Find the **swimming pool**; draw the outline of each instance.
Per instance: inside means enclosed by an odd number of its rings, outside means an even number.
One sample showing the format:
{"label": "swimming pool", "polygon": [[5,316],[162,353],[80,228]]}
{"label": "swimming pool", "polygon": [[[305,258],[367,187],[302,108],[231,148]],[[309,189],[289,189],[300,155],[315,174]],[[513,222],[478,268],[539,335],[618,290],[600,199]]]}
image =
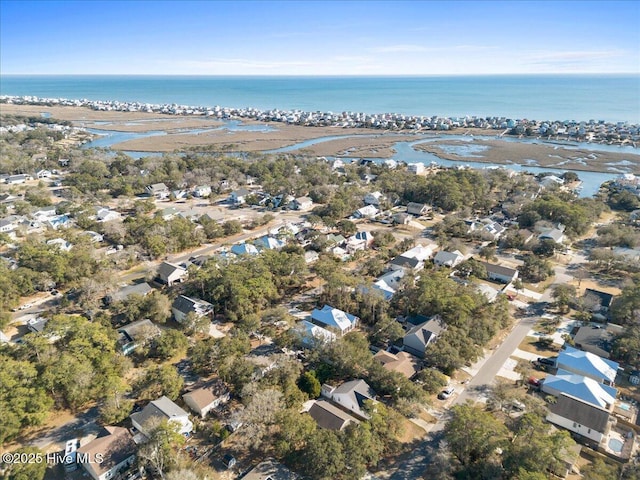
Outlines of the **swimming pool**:
{"label": "swimming pool", "polygon": [[620,453],[622,451],[623,445],[624,445],[622,441],[618,439],[610,439],[609,442],[609,448],[616,453]]}
{"label": "swimming pool", "polygon": [[626,411],[630,411],[631,407],[629,404],[625,403],[619,403],[619,408]]}

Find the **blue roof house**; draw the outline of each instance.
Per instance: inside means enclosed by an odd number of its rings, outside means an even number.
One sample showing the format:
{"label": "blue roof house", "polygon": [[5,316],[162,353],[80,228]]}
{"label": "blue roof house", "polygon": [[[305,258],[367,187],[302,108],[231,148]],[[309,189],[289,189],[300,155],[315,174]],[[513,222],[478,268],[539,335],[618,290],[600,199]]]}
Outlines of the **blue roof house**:
{"label": "blue roof house", "polygon": [[337,330],[342,335],[352,330],[356,325],[358,321],[358,318],[341,310],[325,304],[322,309],[313,309],[311,316],[311,322],[324,328],[331,328]]}
{"label": "blue roof house", "polygon": [[558,397],[563,394],[576,398],[584,402],[611,411],[618,391],[613,387],[598,382],[594,379],[562,370],[558,370],[557,375],[550,375],[545,378],[542,384],[541,390],[546,393]]}
{"label": "blue roof house", "polygon": [[608,385],[614,385],[619,365],[618,363],[598,356],[592,353],[584,351],[568,346],[559,355],[556,362],[556,367],[566,371],[591,378],[601,383]]}

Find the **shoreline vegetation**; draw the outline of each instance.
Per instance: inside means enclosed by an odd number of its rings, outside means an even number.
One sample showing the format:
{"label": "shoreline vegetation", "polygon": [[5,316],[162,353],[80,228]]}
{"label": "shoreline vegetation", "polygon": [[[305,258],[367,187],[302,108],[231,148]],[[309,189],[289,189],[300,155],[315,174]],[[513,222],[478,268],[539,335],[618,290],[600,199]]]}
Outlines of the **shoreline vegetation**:
{"label": "shoreline vegetation", "polygon": [[[413,145],[413,149],[430,153],[446,160],[510,165],[517,164],[556,169],[614,173],[622,168],[631,173],[640,173],[640,154],[625,152],[598,151],[577,148],[579,141],[587,141],[579,133],[610,132],[597,135],[607,139],[592,143],[636,146],[640,137],[640,126],[594,122],[568,126],[558,122],[513,121],[506,119],[481,119],[467,118],[463,126],[458,119],[415,117],[388,114],[379,116],[351,113],[340,114],[226,109],[221,107],[201,109],[195,107],[161,106],[124,102],[103,102],[37,99],[33,97],[0,97],[0,114],[39,116],[45,113],[56,119],[71,121],[75,126],[89,129],[143,134],[159,130],[166,134],[136,138],[112,145],[113,150],[123,151],[162,152],[199,148],[223,152],[262,152],[293,146],[306,141],[336,137],[287,152],[317,156],[390,158],[395,155],[394,145],[398,142],[430,141]],[[259,125],[273,127],[266,131],[262,129],[231,131],[222,127],[230,120],[239,120],[244,125]],[[535,126],[539,130],[545,126],[552,127],[557,135],[529,135]],[[467,135],[470,140],[448,139],[449,135]],[[515,126],[502,129],[504,122],[516,122]],[[470,145],[473,149],[458,148],[454,153],[448,146],[464,147]],[[473,122],[485,125],[478,128]],[[197,133],[184,131],[198,129]]]}

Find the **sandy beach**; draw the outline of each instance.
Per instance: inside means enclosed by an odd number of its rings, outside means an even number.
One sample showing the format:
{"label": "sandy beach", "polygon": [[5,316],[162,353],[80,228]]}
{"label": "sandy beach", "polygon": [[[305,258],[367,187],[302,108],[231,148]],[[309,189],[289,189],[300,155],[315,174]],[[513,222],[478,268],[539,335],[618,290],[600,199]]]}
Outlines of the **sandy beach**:
{"label": "sandy beach", "polygon": [[[0,114],[39,116],[45,111],[54,118],[73,122],[76,126],[95,129],[137,133],[162,130],[168,134],[130,140],[111,146],[115,150],[155,152],[170,152],[187,148],[208,146],[214,151],[238,151],[257,152],[277,149],[324,137],[344,137],[320,142],[291,152],[316,156],[334,156],[390,158],[396,154],[393,148],[395,143],[437,137],[434,141],[416,145],[412,148],[432,153],[443,159],[465,162],[479,162],[499,164],[516,164],[582,171],[618,172],[627,171],[640,174],[640,153],[612,152],[594,152],[589,150],[567,148],[562,144],[509,141],[498,138],[496,130],[474,129],[459,129],[452,131],[385,131],[361,128],[323,127],[307,127],[276,122],[266,123],[250,120],[241,120],[244,125],[270,125],[272,131],[231,131],[224,129],[185,134],[184,129],[214,129],[225,124],[216,119],[199,116],[177,116],[140,112],[97,111],[82,107],[42,106],[0,104]],[[468,135],[470,140],[447,139],[448,135]]]}

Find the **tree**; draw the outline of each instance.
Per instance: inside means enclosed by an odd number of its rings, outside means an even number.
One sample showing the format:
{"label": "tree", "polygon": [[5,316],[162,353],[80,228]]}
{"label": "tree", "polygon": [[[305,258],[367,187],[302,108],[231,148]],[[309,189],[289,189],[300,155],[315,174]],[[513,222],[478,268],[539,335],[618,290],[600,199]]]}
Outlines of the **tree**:
{"label": "tree", "polygon": [[198,333],[205,333],[209,332],[211,321],[208,316],[204,315],[200,315],[192,311],[191,311],[182,319],[181,326],[187,335],[192,335]]}
{"label": "tree", "polygon": [[151,399],[155,399],[164,395],[173,400],[177,398],[183,386],[184,381],[174,366],[169,364],[157,366],[149,368],[141,379],[137,383],[136,388],[139,392],[138,398]]}
{"label": "tree", "polygon": [[607,463],[597,456],[592,463],[581,468],[580,470],[584,480],[609,480],[618,478],[619,471],[617,466],[612,464]]}
{"label": "tree", "polygon": [[554,271],[550,264],[547,260],[539,258],[533,255],[526,255],[523,261],[523,265],[518,268],[521,276],[526,280],[532,282],[539,282],[544,281],[552,275],[553,275]]}
{"label": "tree", "polygon": [[318,429],[310,435],[305,446],[301,451],[301,455],[299,469],[303,474],[314,480],[335,479],[340,477],[345,472],[345,453],[342,445],[338,437],[335,432],[328,430]]}
{"label": "tree", "polygon": [[428,394],[435,394],[448,384],[449,380],[447,376],[435,369],[431,368],[426,368],[419,372],[416,378],[417,381]]}
{"label": "tree", "polygon": [[468,403],[463,405],[456,405],[451,409],[452,415],[445,427],[444,433],[452,454],[465,469],[473,469],[484,462],[488,462],[495,454],[496,448],[503,446],[507,437],[507,428],[489,413],[478,407]]}
{"label": "tree", "polygon": [[319,397],[321,389],[321,385],[319,381],[316,376],[314,371],[310,371],[303,373],[298,382],[299,389],[308,394],[309,398],[314,399]]}
{"label": "tree", "polygon": [[185,441],[185,437],[179,433],[180,424],[163,419],[153,425],[145,425],[149,433],[147,442],[141,445],[138,450],[138,455],[143,462],[151,465],[162,475],[175,464],[176,466],[178,452]]}
{"label": "tree", "polygon": [[151,348],[151,355],[161,359],[166,360],[181,352],[185,351],[189,345],[188,340],[182,332],[174,329],[165,329],[160,336],[154,338]]}
{"label": "tree", "polygon": [[552,293],[552,298],[554,298],[556,307],[562,312],[566,313],[569,309],[569,306],[575,301],[577,292],[575,286],[567,284],[559,284],[554,286]]}
{"label": "tree", "polygon": [[143,315],[155,322],[160,323],[165,323],[171,316],[171,302],[168,296],[157,290],[154,290],[145,296],[142,307]]}
{"label": "tree", "polygon": [[6,465],[6,469],[3,478],[10,480],[43,480],[47,467],[47,461],[45,452],[34,446],[23,446],[12,452],[11,455],[24,455],[30,461],[19,461]]}

